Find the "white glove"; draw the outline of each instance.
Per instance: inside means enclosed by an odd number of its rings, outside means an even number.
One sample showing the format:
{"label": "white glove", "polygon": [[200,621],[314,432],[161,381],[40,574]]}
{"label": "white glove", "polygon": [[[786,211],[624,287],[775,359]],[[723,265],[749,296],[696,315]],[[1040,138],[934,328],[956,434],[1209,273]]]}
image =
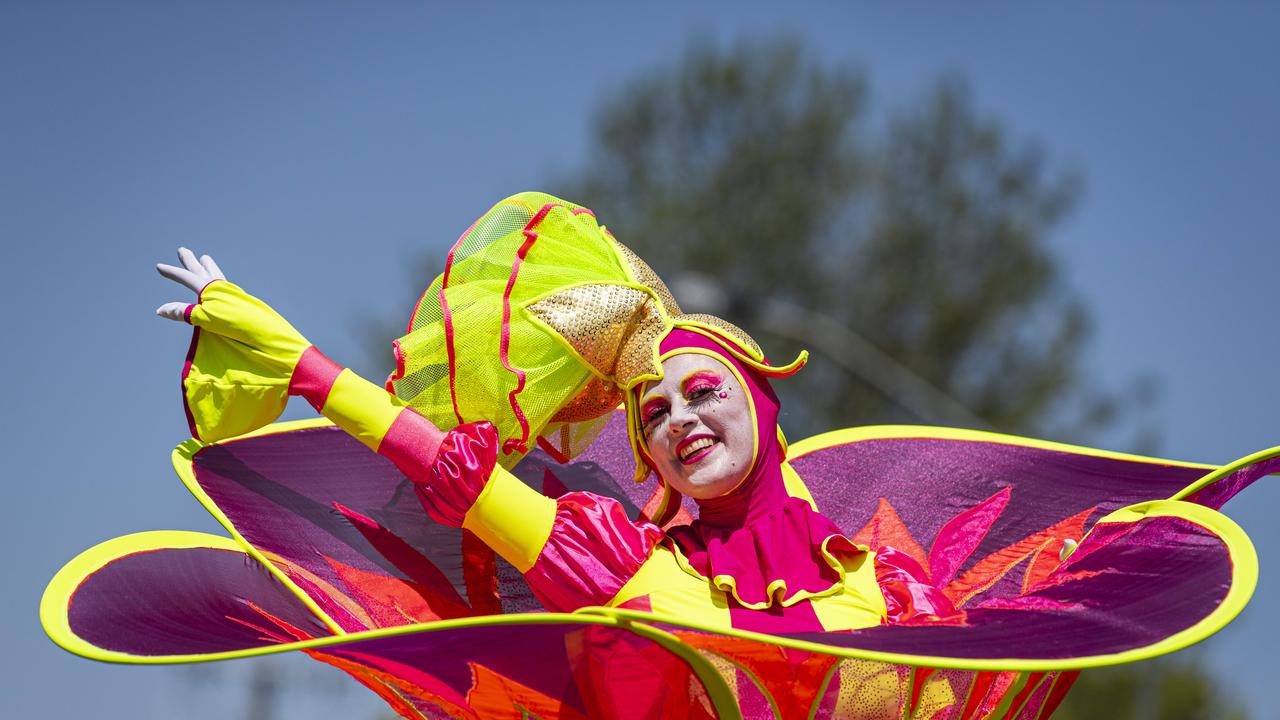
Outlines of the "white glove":
{"label": "white glove", "polygon": [[[158,264],[157,269],[160,274],[186,287],[198,295],[204,287],[215,280],[226,280],[225,276],[213,259],[207,254],[197,259],[194,253],[185,247],[179,247],[178,256],[183,268],[165,264]],[[181,302],[168,302],[156,309],[156,315],[176,321],[185,322],[185,314],[191,303]]]}

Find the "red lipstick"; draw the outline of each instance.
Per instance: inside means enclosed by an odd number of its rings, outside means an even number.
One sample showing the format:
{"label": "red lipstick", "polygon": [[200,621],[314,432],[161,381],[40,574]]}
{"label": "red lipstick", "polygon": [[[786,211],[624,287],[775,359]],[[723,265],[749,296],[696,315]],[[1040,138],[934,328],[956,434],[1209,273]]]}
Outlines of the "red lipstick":
{"label": "red lipstick", "polygon": [[[719,438],[714,435],[705,433],[691,436],[686,438],[676,445],[675,452],[677,460],[683,464],[688,465],[693,464],[699,461],[716,448],[720,443]],[[701,440],[708,440],[713,441],[699,448],[687,457],[684,457],[684,453],[690,445]]]}

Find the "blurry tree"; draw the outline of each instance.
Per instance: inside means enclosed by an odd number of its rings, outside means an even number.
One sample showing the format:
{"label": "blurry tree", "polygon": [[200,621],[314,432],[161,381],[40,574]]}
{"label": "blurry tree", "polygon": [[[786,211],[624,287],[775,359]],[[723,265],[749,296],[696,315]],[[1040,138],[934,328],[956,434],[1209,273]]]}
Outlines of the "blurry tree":
{"label": "blurry tree", "polygon": [[1225,696],[1197,661],[1194,651],[1151,661],[1086,671],[1082,673],[1060,707],[1054,714],[1054,720],[1095,720],[1099,718],[1110,720],[1245,720],[1247,715],[1240,704]]}
{"label": "blurry tree", "polygon": [[825,66],[807,55],[796,41],[784,40],[744,41],[724,50],[709,42],[693,42],[680,62],[637,77],[601,104],[589,163],[555,190],[589,206],[672,285],[686,310],[720,312],[754,333],[771,354],[786,360],[803,346],[816,353],[815,362],[792,381],[780,384],[791,430],[797,434],[855,424],[901,421],[990,426],[1001,430],[1067,439],[1086,439],[1112,422],[1117,408],[1149,395],[1149,384],[1136,385],[1131,398],[1105,394],[1090,386],[1081,368],[1081,349],[1088,330],[1088,315],[1062,282],[1045,238],[1073,206],[1080,183],[1075,175],[1052,170],[1036,144],[1011,142],[999,124],[976,113],[964,82],[942,81],[926,100],[877,123],[868,122],[866,81],[854,68]]}

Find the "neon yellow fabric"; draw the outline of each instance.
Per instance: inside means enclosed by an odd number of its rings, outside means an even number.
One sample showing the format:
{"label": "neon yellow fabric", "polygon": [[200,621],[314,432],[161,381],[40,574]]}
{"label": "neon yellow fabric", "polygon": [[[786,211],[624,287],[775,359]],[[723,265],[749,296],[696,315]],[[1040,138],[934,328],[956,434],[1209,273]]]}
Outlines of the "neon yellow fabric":
{"label": "neon yellow fabric", "polygon": [[[430,285],[414,314],[410,333],[398,340],[399,358],[403,364],[391,381],[396,394],[438,426],[447,429],[463,422],[487,420],[495,424],[504,443],[523,438],[526,432],[512,403],[512,394],[528,428],[524,447],[504,446],[498,461],[509,469],[543,436],[566,455],[589,444],[590,438],[559,423],[548,429],[559,410],[597,374],[558,334],[532,316],[527,306],[570,286],[592,283],[639,287],[617,245],[589,212],[573,204],[543,193],[523,193],[499,202],[475,223],[451,253],[448,271]],[[548,204],[552,206],[536,226],[535,235],[523,231]],[[503,362],[504,315],[508,316],[506,342],[507,369]],[[603,410],[611,411],[622,398],[617,393]],[[599,427],[598,416],[578,419]],[[596,389],[616,393],[609,385],[600,384]]]}
{"label": "neon yellow fabric", "polygon": [[[727,594],[702,578],[687,571],[681,558],[665,545],[659,545],[636,573],[607,605],[614,608],[643,598],[653,613],[718,628],[731,628]],[[885,602],[876,579],[873,553],[867,553],[843,559],[844,583],[842,591],[828,596],[807,598],[826,631],[845,630],[879,626],[886,615]]]}
{"label": "neon yellow fabric", "polygon": [[811,606],[826,631],[849,630],[880,625],[887,613],[886,604],[875,574],[874,551],[854,556],[841,555],[840,559],[844,570],[844,584],[842,592],[827,596],[811,598]]}
{"label": "neon yellow fabric", "polygon": [[193,428],[201,440],[214,441],[242,434],[268,424],[278,418],[287,403],[289,383],[294,367],[310,343],[277,313],[260,300],[228,281],[215,281],[205,288],[189,316],[190,322],[201,330],[196,335],[190,366],[183,379],[184,394]]}
{"label": "neon yellow fabric", "polygon": [[338,376],[327,397],[322,413],[345,431],[373,450],[377,450],[383,438],[397,417],[406,408],[402,402],[383,388],[369,382],[348,369],[344,369]]}
{"label": "neon yellow fabric", "polygon": [[818,511],[816,503],[807,487],[790,463],[784,460],[781,466],[785,488],[789,496],[799,498],[803,500],[807,503],[816,511]]}
{"label": "neon yellow fabric", "polygon": [[540,494],[499,466],[494,471],[474,503],[464,516],[463,527],[472,532],[522,573],[530,569],[536,561],[551,534],[557,507],[556,501]]}
{"label": "neon yellow fabric", "polygon": [[639,598],[647,598],[653,613],[682,618],[711,627],[731,628],[727,596],[705,580],[692,577],[682,570],[671,550],[664,545],[658,545],[636,573],[608,603],[608,607],[616,607]]}

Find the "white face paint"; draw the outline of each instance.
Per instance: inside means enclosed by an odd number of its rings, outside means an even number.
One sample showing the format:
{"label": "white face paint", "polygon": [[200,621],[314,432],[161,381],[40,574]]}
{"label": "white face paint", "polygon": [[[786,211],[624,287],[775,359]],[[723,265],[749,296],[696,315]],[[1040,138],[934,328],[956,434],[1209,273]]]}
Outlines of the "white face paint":
{"label": "white face paint", "polygon": [[674,489],[691,498],[706,499],[717,497],[731,491],[743,480],[750,468],[754,453],[755,433],[747,391],[724,363],[710,356],[693,353],[681,353],[662,361],[664,376],[661,381],[648,383],[641,394],[640,413],[645,445],[659,475]]}

